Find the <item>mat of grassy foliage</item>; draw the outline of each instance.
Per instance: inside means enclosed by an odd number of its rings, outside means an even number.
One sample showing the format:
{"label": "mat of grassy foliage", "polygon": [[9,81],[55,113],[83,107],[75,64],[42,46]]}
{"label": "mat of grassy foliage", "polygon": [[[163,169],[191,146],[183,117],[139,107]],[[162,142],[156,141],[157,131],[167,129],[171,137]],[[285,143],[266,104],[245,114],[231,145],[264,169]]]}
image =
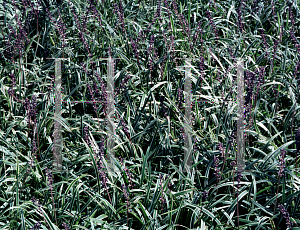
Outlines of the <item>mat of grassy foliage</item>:
{"label": "mat of grassy foliage", "polygon": [[[0,163],[0,229],[236,229],[300,229],[300,183],[297,163],[300,146],[299,112],[300,42],[299,30],[300,22],[299,1],[295,0],[212,0],[150,0],[103,0],[99,1],[87,0],[48,0],[0,0],[0,54],[0,150],[2,157]],[[105,103],[71,103],[71,101],[106,100],[106,88],[107,65],[100,57],[115,57],[115,108],[116,138],[115,151],[117,171],[107,171],[106,150]],[[54,81],[55,67],[53,58],[68,57],[71,61],[62,61],[63,100],[61,117],[63,144],[63,172],[52,172],[54,116]],[[183,172],[184,146],[184,58],[192,58],[192,97],[194,102],[192,107],[193,165],[190,173]],[[236,169],[237,72],[236,65],[238,60],[244,60],[245,94],[245,169],[240,175]]]}

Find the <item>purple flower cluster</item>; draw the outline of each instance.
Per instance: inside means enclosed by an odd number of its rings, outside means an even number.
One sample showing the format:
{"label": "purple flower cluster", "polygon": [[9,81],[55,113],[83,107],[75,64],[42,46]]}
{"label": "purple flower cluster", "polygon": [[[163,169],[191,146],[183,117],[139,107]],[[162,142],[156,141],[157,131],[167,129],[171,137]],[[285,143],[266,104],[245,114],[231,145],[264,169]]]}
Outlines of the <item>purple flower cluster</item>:
{"label": "purple flower cluster", "polygon": [[136,58],[140,57],[139,56],[138,45],[136,44],[138,44],[137,40],[139,39],[137,39],[134,41],[130,35],[130,37],[131,45],[134,52]]}
{"label": "purple flower cluster", "polygon": [[[39,199],[36,199],[33,195],[32,200],[33,204],[37,207],[37,211],[43,218],[45,222],[46,224],[47,222],[45,217],[42,211],[42,206],[39,202]],[[50,227],[47,223],[48,228],[49,230],[50,228]]]}
{"label": "purple flower cluster", "polygon": [[[104,82],[102,78],[99,74],[99,73],[91,71],[88,71],[85,64],[81,62],[81,66],[86,74],[90,77],[93,73],[96,76],[100,85],[100,88],[99,88],[94,80],[95,79],[91,79],[93,82],[93,88],[88,82],[87,85],[88,89],[88,93],[90,97],[93,102],[93,108],[96,114],[97,114],[98,108],[96,101],[96,99],[101,102],[104,113],[105,113],[107,106],[107,99],[108,97],[106,87]],[[94,69],[95,64],[93,61],[91,64]],[[101,89],[101,93],[100,95],[100,91]]]}
{"label": "purple flower cluster", "polygon": [[87,29],[87,23],[86,25],[87,19],[87,15],[86,14],[82,14],[81,17],[81,22],[82,20],[81,24],[82,32],[88,33],[86,32],[88,32]]}
{"label": "purple flower cluster", "polygon": [[47,87],[48,91],[48,93],[50,93],[54,87],[55,81],[55,75],[51,75],[51,82],[49,86]]}
{"label": "purple flower cluster", "polygon": [[287,228],[290,229],[292,226],[292,222],[291,222],[289,214],[282,204],[281,204],[277,207],[279,207],[279,209],[286,221]]}
{"label": "purple flower cluster", "polygon": [[26,43],[29,44],[30,41],[28,35],[27,37],[27,32],[19,19],[18,15],[16,13],[16,19],[18,26],[18,33],[16,39],[16,43],[14,49],[14,51],[18,50],[19,52],[19,57],[21,57],[25,49]]}
{"label": "purple flower cluster", "polygon": [[282,42],[283,32],[283,25],[280,26],[280,31],[279,35],[280,39],[279,38],[280,44]]}
{"label": "purple flower cluster", "polygon": [[62,225],[63,226],[65,230],[70,230],[69,225],[68,227],[68,223],[67,225],[64,221]]}
{"label": "purple flower cluster", "polygon": [[166,202],[165,198],[164,200],[164,196],[163,181],[163,176],[161,173],[159,176],[159,180],[160,180],[159,184],[161,195],[159,199],[161,204],[161,210],[163,211],[164,206],[163,206]]}
{"label": "purple flower cluster", "polygon": [[269,55],[268,50],[268,45],[264,31],[264,29],[260,28],[259,31],[260,32],[263,39],[263,43],[266,51],[265,50],[266,54],[265,52],[265,57],[266,59]]}
{"label": "purple flower cluster", "polygon": [[[88,91],[89,93],[89,97],[90,95],[92,102],[93,100],[93,108],[95,113],[97,114],[98,108],[98,106],[95,99],[94,95],[95,91],[93,90],[91,85],[88,83],[87,84]],[[97,91],[97,88],[96,89]]]}
{"label": "purple flower cluster", "polygon": [[126,76],[120,84],[120,86],[116,89],[115,96],[122,93],[122,92],[126,91],[127,87],[127,83],[128,83],[130,79],[130,75],[128,73]]}
{"label": "purple flower cluster", "polygon": [[89,0],[90,8],[91,13],[92,11],[93,17],[93,18],[97,18],[99,22],[100,27],[102,30],[103,32],[104,30],[102,23],[102,20],[100,15],[94,4],[94,0]]}
{"label": "purple flower cluster", "polygon": [[280,158],[279,156],[279,161],[280,167],[278,173],[279,177],[284,176],[285,165],[285,161],[286,151],[287,150],[281,149]]}
{"label": "purple flower cluster", "polygon": [[155,57],[155,47],[154,49],[155,36],[153,35],[151,35],[149,43],[149,46],[147,50],[148,56],[149,57],[149,61],[148,65],[150,72],[150,76],[151,74],[151,73],[153,70],[153,62],[154,58],[150,55],[153,54]]}
{"label": "purple flower cluster", "polygon": [[[37,19],[38,17],[38,10],[36,11],[33,7],[33,9],[28,11],[27,16],[25,19],[24,26],[24,28],[26,28],[27,32],[30,26],[30,24],[34,18],[34,15]],[[24,2],[23,4],[23,8],[24,10],[26,6],[27,7],[26,5],[24,8]]]}
{"label": "purple flower cluster", "polygon": [[[203,55],[203,49],[201,49],[201,55],[199,63],[199,67],[201,75],[200,86],[200,91],[201,93],[202,80],[203,82],[205,72],[204,71],[205,67],[205,63],[204,60],[205,62]],[[201,39],[202,41],[202,38]]]}
{"label": "purple flower cluster", "polygon": [[160,23],[162,23],[161,10],[161,0],[157,0],[157,9],[156,14],[159,19]]}
{"label": "purple flower cluster", "polygon": [[10,58],[13,64],[14,62],[14,57],[13,42],[13,38],[17,37],[16,36],[16,33],[14,29],[13,29],[11,25],[8,25],[9,30],[10,28],[10,33],[9,31],[8,36],[5,42],[5,50],[4,55],[5,53],[4,57],[6,56],[9,60]]}
{"label": "purple flower cluster", "polygon": [[74,7],[71,5],[70,4],[71,11],[75,20],[76,27],[77,27],[79,32],[78,33],[83,44],[87,52],[89,57],[90,57],[91,59],[92,55],[90,51],[89,47],[85,38],[83,34],[84,28],[83,29],[79,20],[76,12]]}
{"label": "purple flower cluster", "polygon": [[33,12],[34,12],[36,18],[38,18],[39,11],[40,13],[39,6],[43,5],[42,4],[40,0],[38,0],[36,2],[37,4],[36,5],[32,3],[34,2],[30,0],[28,0],[29,3]]}
{"label": "purple flower cluster", "polygon": [[158,17],[159,17],[159,20],[162,21],[160,13],[161,9],[161,4],[159,0],[158,4],[159,4],[156,12],[155,13],[153,18],[152,19],[152,20],[148,26],[146,31],[144,32],[147,34],[149,34],[151,30],[152,25],[156,22]]}
{"label": "purple flower cluster", "polygon": [[97,153],[97,167],[99,174],[100,179],[102,183],[102,188],[106,188],[107,191],[108,183],[107,185],[108,180],[107,176],[105,172],[104,159],[104,143],[104,139],[102,136],[102,139],[100,143],[99,144],[99,151]]}
{"label": "purple flower cluster", "polygon": [[218,31],[217,31],[215,23],[212,18],[209,10],[207,10],[206,13],[209,20],[211,26],[214,32],[217,43],[219,38],[218,35]]}
{"label": "purple flower cluster", "polygon": [[32,121],[36,121],[37,109],[37,107],[36,96],[33,96],[32,98],[32,102],[31,100],[30,102],[28,98],[25,98],[25,101],[24,106],[27,113],[27,117],[29,122]]}
{"label": "purple flower cluster", "polygon": [[137,39],[135,41],[138,45],[140,41],[143,42],[145,42],[146,38],[146,34],[145,30],[140,30],[138,34]]}
{"label": "purple flower cluster", "polygon": [[193,47],[195,46],[199,38],[199,32],[201,35],[201,40],[202,38],[203,30],[201,28],[201,21],[199,21],[197,26],[196,31],[193,37],[193,41],[192,44],[193,42]]}
{"label": "purple flower cluster", "polygon": [[53,17],[51,15],[48,8],[46,8],[46,12],[48,16],[52,23],[55,27],[59,33],[60,36],[63,42],[62,48],[63,47],[65,47],[66,28],[66,27],[63,21],[62,20],[59,10],[58,9],[59,19],[55,21]]}
{"label": "purple flower cluster", "polygon": [[215,170],[214,175],[215,176],[217,180],[217,184],[219,182],[221,178],[219,166],[219,160],[218,156],[214,156],[214,161],[213,159],[214,165],[213,163],[214,167],[214,172]]}
{"label": "purple flower cluster", "polygon": [[52,173],[48,170],[50,169],[46,168],[46,175],[48,179],[48,183],[47,184],[49,187],[52,194],[53,188],[53,186],[52,185],[54,181],[53,178]]}
{"label": "purple flower cluster", "polygon": [[199,151],[199,149],[197,145],[198,143],[198,141],[196,137],[193,138],[194,145],[193,143],[194,151],[195,152]]}
{"label": "purple flower cluster", "polygon": [[84,139],[88,146],[90,146],[91,143],[90,142],[89,137],[88,126],[85,126],[83,130],[84,134]]}
{"label": "purple flower cluster", "polygon": [[124,33],[126,33],[125,27],[124,14],[122,3],[122,1],[119,1],[119,4],[115,3],[113,4],[114,8],[114,14],[118,14],[118,20],[121,25],[122,31]]}
{"label": "purple flower cluster", "polygon": [[34,226],[31,228],[29,229],[32,230],[39,230],[41,226],[41,222],[36,222]]}
{"label": "purple flower cluster", "polygon": [[[234,61],[236,57],[235,56],[233,53],[232,48],[230,47],[228,47],[228,49],[230,56]],[[232,67],[231,66],[227,69],[231,70]]]}
{"label": "purple flower cluster", "polygon": [[255,74],[259,76],[258,77],[256,80],[256,91],[254,95],[253,94],[253,99],[256,100],[260,91],[261,87],[265,82],[264,78],[265,76],[265,68],[267,68],[262,66],[257,70],[255,70]]}
{"label": "purple flower cluster", "polygon": [[182,106],[183,100],[184,102],[183,96],[183,92],[181,88],[178,88],[178,95],[177,93],[178,101],[178,108],[180,109],[184,108]]}
{"label": "purple flower cluster", "polygon": [[260,2],[258,0],[254,0],[252,6],[252,15],[253,13],[258,14],[258,13],[261,8],[261,6],[257,4]]}
{"label": "purple flower cluster", "polygon": [[174,11],[177,17],[178,19],[179,17],[179,21],[182,27],[189,39],[190,43],[191,46],[192,44],[191,37],[191,33],[189,29],[188,25],[183,14],[179,14],[178,12],[178,8],[177,4],[175,0],[172,0],[172,3]]}
{"label": "purple flower cluster", "polygon": [[204,190],[202,194],[202,201],[205,201],[208,197],[209,192],[205,190]]}
{"label": "purple flower cluster", "polygon": [[[169,44],[165,41],[166,45],[167,43],[167,48],[170,52],[170,55],[171,59],[174,59],[175,52],[174,41],[175,38],[171,32],[170,39],[170,44]],[[168,30],[170,31],[172,30],[171,21],[172,15],[171,17],[171,12],[170,3],[169,5],[168,0],[164,0],[164,7],[165,7],[170,20],[169,21],[168,26]],[[175,59],[176,67],[177,65],[177,60]],[[165,34],[163,34],[163,35],[165,39]]]}
{"label": "purple flower cluster", "polygon": [[42,206],[39,202],[39,199],[36,199],[33,195],[32,200],[33,204],[37,207],[37,210],[43,217]]}
{"label": "purple flower cluster", "polygon": [[66,28],[65,23],[64,23],[60,14],[59,10],[58,9],[59,19],[57,21],[58,26],[57,24],[58,31],[62,39],[63,43],[62,47],[65,47],[66,30]]}
{"label": "purple flower cluster", "polygon": [[32,119],[33,120],[35,121],[36,120],[37,110],[37,102],[36,98],[37,100],[36,96],[33,96],[32,99],[30,106],[28,109],[29,115]]}
{"label": "purple flower cluster", "polygon": [[293,3],[289,1],[288,3],[289,9],[289,16],[291,20],[292,24],[291,29],[291,31],[294,31],[295,26],[295,22],[294,15],[292,9],[292,7]]}
{"label": "purple flower cluster", "polygon": [[241,32],[243,33],[243,24],[244,24],[242,16],[242,12],[244,9],[244,0],[241,0],[240,7],[239,7],[237,12],[238,14],[238,25]]}
{"label": "purple flower cluster", "polygon": [[27,172],[27,177],[28,175],[30,172],[30,171],[33,167],[33,160],[31,156],[29,161],[28,162],[28,166],[26,174]]}
{"label": "purple flower cluster", "polygon": [[14,88],[16,85],[15,74],[13,73],[10,74],[11,82],[12,82],[11,87],[8,91],[8,94],[13,97],[14,97]]}
{"label": "purple flower cluster", "polygon": [[276,16],[275,9],[275,1],[273,0],[271,1],[272,9],[272,14],[274,21]]}
{"label": "purple flower cluster", "polygon": [[163,73],[165,69],[165,67],[164,67],[167,60],[167,56],[169,55],[165,54],[163,58],[163,60],[161,64],[160,71],[159,81],[161,81],[163,77]]}
{"label": "purple flower cluster", "polygon": [[[185,32],[188,37],[190,44],[191,45],[190,48],[192,48],[191,32],[189,28],[188,24],[183,14],[181,14],[179,15],[180,21]],[[192,49],[191,50],[192,52]]]}
{"label": "purple flower cluster", "polygon": [[134,186],[132,182],[132,174],[128,168],[127,168],[125,164],[124,159],[123,160],[120,156],[119,160],[120,158],[120,161],[124,168],[124,171],[126,175],[129,182],[129,187],[131,190]]}
{"label": "purple flower cluster", "polygon": [[[174,184],[171,180],[169,173],[167,176],[166,174],[166,180],[168,180],[168,185],[167,185],[170,192],[171,190],[174,185]],[[170,178],[170,179],[169,180],[169,178]]]}
{"label": "purple flower cluster", "polygon": [[[163,0],[164,2],[164,6],[166,9],[167,13],[169,17],[169,20],[172,16],[171,15],[170,3],[169,5],[168,0]],[[169,21],[168,25],[168,29],[171,30],[171,20],[170,19]]]}
{"label": "purple flower cluster", "polygon": [[36,132],[34,131],[32,142],[32,155],[33,153],[35,160],[36,158],[36,154],[38,149],[36,143],[37,145],[35,137]]}
{"label": "purple flower cluster", "polygon": [[131,173],[127,167],[125,166],[124,170],[126,174],[128,179],[129,179],[129,188],[132,188],[133,186],[132,181],[132,177]]}
{"label": "purple flower cluster", "polygon": [[178,66],[177,61],[175,58],[175,45],[174,41],[175,39],[175,35],[174,37],[171,33],[170,38],[170,44],[169,48],[170,52],[170,56],[175,62],[176,66]]}
{"label": "purple flower cluster", "polygon": [[250,115],[252,110],[253,104],[252,106],[252,101],[254,98],[253,92],[254,90],[255,83],[256,77],[254,73],[249,71],[245,71],[245,80],[247,87],[247,94],[245,98],[245,117],[246,119],[249,118],[247,124],[248,124],[250,128],[252,124],[252,118]]}
{"label": "purple flower cluster", "polygon": [[124,196],[126,200],[125,203],[126,201],[127,212],[131,212],[130,208],[129,193],[127,191],[127,186],[124,184],[121,185],[123,192]]}
{"label": "purple flower cluster", "polygon": [[108,94],[106,88],[105,82],[104,81],[100,75],[100,74],[96,72],[94,73],[97,78],[98,81],[100,85],[101,86],[96,88],[99,89],[99,87],[101,91],[101,95],[96,95],[97,99],[97,100],[101,101],[101,104],[104,112],[106,115],[107,102],[108,98]]}
{"label": "purple flower cluster", "polygon": [[293,30],[290,30],[290,35],[295,47],[296,47],[298,54],[299,56],[300,54],[300,45],[297,41],[296,36],[295,38],[295,34]]}
{"label": "purple flower cluster", "polygon": [[[27,113],[28,124],[29,128],[31,123],[33,126],[33,130],[34,130],[32,138],[32,154],[34,157],[34,159],[37,159],[37,154],[36,154],[38,149],[36,145],[36,124],[37,106],[36,98],[34,95],[31,102],[27,99],[29,98],[25,98],[25,101],[24,106]],[[29,166],[27,170],[27,172],[28,174],[30,170],[33,166],[33,160],[32,157],[28,163]]]}
{"label": "purple flower cluster", "polygon": [[218,146],[218,148],[221,154],[221,158],[224,159],[225,159],[225,150],[223,144],[224,143],[219,143]]}
{"label": "purple flower cluster", "polygon": [[129,130],[125,122],[122,118],[120,118],[120,122],[124,132],[129,139],[130,137],[130,135]]}

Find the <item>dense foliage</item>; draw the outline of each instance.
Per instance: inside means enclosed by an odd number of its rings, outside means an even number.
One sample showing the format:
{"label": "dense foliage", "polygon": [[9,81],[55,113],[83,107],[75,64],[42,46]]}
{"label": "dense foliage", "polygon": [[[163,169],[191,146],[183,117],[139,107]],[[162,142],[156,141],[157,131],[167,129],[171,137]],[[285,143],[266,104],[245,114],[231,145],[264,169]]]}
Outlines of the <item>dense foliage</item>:
{"label": "dense foliage", "polygon": [[[298,173],[300,142],[299,114],[300,56],[300,21],[299,0],[225,0],[149,0],[100,0],[55,0],[0,0],[0,89],[0,150],[2,157],[0,164],[0,229],[261,229],[300,229],[300,182]],[[114,148],[118,171],[107,171],[106,144],[107,131],[105,127],[107,74],[106,57],[114,57],[116,143]],[[63,103],[61,119],[63,143],[63,172],[52,171],[53,151],[54,110],[54,95],[55,61],[58,57],[71,58],[62,62]],[[192,144],[193,166],[190,172],[183,171],[185,104],[184,100],[185,58],[192,59]],[[240,174],[236,168],[237,135],[237,60],[243,60],[245,85],[245,170]],[[78,103],[82,100],[96,103]]]}

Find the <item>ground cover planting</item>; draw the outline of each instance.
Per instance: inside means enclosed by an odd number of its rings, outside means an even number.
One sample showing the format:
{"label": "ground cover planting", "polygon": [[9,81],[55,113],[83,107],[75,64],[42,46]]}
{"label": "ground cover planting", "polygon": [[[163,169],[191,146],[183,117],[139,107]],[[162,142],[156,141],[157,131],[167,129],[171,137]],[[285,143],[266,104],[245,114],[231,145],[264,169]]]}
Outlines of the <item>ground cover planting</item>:
{"label": "ground cover planting", "polygon": [[0,0],[0,153],[0,229],[151,229],[155,230],[180,229],[300,229],[300,183],[299,174],[300,127],[299,98],[300,72],[300,20],[299,1],[295,0],[228,0],[224,1],[216,0],[76,0]]}

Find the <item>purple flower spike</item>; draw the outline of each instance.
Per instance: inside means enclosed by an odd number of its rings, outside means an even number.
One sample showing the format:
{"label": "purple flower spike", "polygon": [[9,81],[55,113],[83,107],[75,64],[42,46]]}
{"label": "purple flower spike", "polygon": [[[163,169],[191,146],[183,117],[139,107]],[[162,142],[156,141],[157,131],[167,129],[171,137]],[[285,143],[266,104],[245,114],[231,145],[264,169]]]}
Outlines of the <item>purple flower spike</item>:
{"label": "purple flower spike", "polygon": [[52,173],[48,170],[50,169],[46,168],[46,175],[48,179],[48,183],[47,183],[52,193],[53,187],[52,185],[54,181],[53,180]]}
{"label": "purple flower spike", "polygon": [[88,126],[85,126],[84,129],[84,139],[86,142],[89,147],[90,145],[90,143],[88,131]]}
{"label": "purple flower spike", "polygon": [[289,214],[282,204],[281,203],[278,207],[279,209],[286,221],[287,228],[290,229],[292,226],[292,222],[291,222]]}
{"label": "purple flower spike", "polygon": [[100,179],[102,183],[102,188],[106,188],[107,191],[108,185],[108,179],[106,174],[104,170],[105,170],[104,162],[104,158],[105,152],[104,154],[105,148],[105,144],[103,136],[102,139],[99,145],[99,150],[97,154],[97,160],[96,158],[97,164],[97,166],[99,174]]}
{"label": "purple flower spike", "polygon": [[242,173],[238,171],[237,174],[237,175],[238,188],[242,187],[241,186],[240,184],[242,176]]}
{"label": "purple flower spike", "polygon": [[127,191],[127,186],[124,184],[121,185],[123,192],[124,196],[126,200],[126,205],[128,213],[129,212],[131,212],[130,208],[129,193]]}
{"label": "purple flower spike", "polygon": [[240,7],[238,9],[238,23],[240,31],[243,32],[243,24],[244,24],[242,16],[242,12],[244,9],[244,1],[242,0],[240,4]]}
{"label": "purple flower spike", "polygon": [[127,137],[130,138],[130,135],[129,130],[126,124],[122,118],[120,118],[121,125],[123,128],[123,130]]}
{"label": "purple flower spike", "polygon": [[13,97],[14,95],[14,89],[13,89],[16,85],[15,75],[12,73],[10,75],[12,83],[11,85],[11,89],[8,90],[9,95]]}
{"label": "purple flower spike", "polygon": [[225,157],[225,150],[223,146],[223,143],[219,143],[218,148],[219,149],[221,154],[221,158],[224,159]]}
{"label": "purple flower spike", "polygon": [[159,199],[161,203],[161,209],[163,212],[164,205],[166,202],[165,198],[164,200],[164,196],[163,181],[163,177],[161,173],[159,176],[159,181],[160,179],[159,185],[161,193],[161,195]]}
{"label": "purple flower spike", "polygon": [[208,198],[208,194],[209,192],[205,190],[204,190],[202,194],[202,201],[204,201]]}
{"label": "purple flower spike", "polygon": [[263,43],[266,51],[264,52],[266,52],[265,57],[267,58],[269,56],[268,49],[268,45],[265,34],[264,33],[264,29],[260,28],[262,29],[259,29],[260,32],[263,39]]}
{"label": "purple flower spike", "polygon": [[219,158],[216,156],[214,156],[214,172],[215,170],[214,175],[216,177],[217,181],[217,183],[219,182],[221,178],[219,166]]}
{"label": "purple flower spike", "polygon": [[36,199],[33,195],[32,200],[33,204],[37,207],[37,211],[41,214],[43,215],[42,211],[41,210],[42,206],[39,202],[39,199]]}
{"label": "purple flower spike", "polygon": [[182,109],[182,104],[184,100],[183,96],[183,92],[182,89],[178,88],[178,95],[177,93],[178,97],[178,104],[179,104],[178,108],[181,109]]}
{"label": "purple flower spike", "polygon": [[215,22],[213,20],[211,16],[210,11],[206,11],[207,17],[209,18],[209,22],[210,22],[212,28],[215,35],[216,41],[218,44],[219,37],[218,36],[218,32],[216,28]]}

